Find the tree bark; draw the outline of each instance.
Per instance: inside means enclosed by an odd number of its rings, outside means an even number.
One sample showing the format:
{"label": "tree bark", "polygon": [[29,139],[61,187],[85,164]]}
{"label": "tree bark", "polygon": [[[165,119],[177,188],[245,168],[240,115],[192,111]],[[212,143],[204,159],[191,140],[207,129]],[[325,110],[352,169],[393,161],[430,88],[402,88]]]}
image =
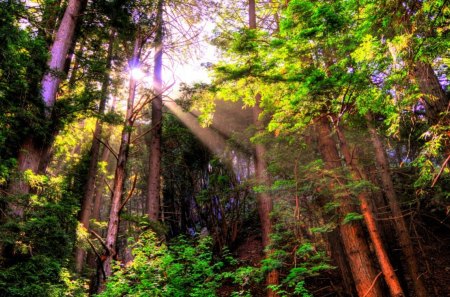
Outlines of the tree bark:
{"label": "tree bark", "polygon": [[421,93],[422,93],[422,98],[425,104],[425,112],[427,118],[431,124],[435,124],[439,122],[440,118],[440,113],[448,110],[449,106],[449,97],[442,88],[430,64],[425,62],[417,61],[414,66],[413,73],[414,79],[418,85]]}
{"label": "tree bark", "polygon": [[84,1],[78,0],[70,0],[64,14],[63,18],[56,34],[55,40],[52,45],[51,50],[51,57],[48,63],[49,70],[44,76],[42,82],[42,92],[41,92],[48,116],[51,114],[51,110],[54,105],[56,98],[56,94],[61,80],[61,76],[63,72],[67,54],[70,47],[73,41],[76,26]]}
{"label": "tree bark", "polygon": [[[262,234],[262,243],[265,250],[266,257],[270,257],[271,251],[268,250],[271,241],[270,236],[272,232],[272,223],[270,217],[273,208],[271,196],[265,191],[257,194],[258,211],[261,224]],[[255,173],[256,179],[260,184],[268,186],[269,182],[267,172],[267,165],[265,159],[265,155],[266,151],[264,145],[256,142],[254,150]],[[253,108],[253,121],[257,129],[257,133],[264,128],[262,123],[259,118],[262,111],[260,107],[261,94],[257,93],[255,97],[255,104]],[[248,8],[249,12],[249,29],[257,29],[256,18],[255,0],[249,0],[249,4]],[[275,285],[279,285],[279,274],[277,270],[271,270],[266,277],[266,282],[267,286]],[[267,297],[274,297],[279,295],[271,289],[267,289]]]}
{"label": "tree bark", "polygon": [[[121,201],[126,175],[126,166],[128,158],[132,128],[134,123],[133,116],[133,112],[136,84],[135,79],[130,75],[129,91],[127,105],[126,115],[122,133],[120,146],[117,158],[117,163],[115,172],[114,183],[112,191],[111,206],[109,216],[108,226],[106,240],[105,242],[108,249],[106,252],[106,259],[103,264],[103,267],[106,277],[110,276],[112,272],[111,267],[111,260],[116,257],[117,253],[116,248],[116,244],[119,227]],[[130,65],[136,65],[139,61],[141,42],[141,38],[138,34],[135,41],[132,59]]]}
{"label": "tree bark", "polygon": [[[60,83],[66,57],[70,46],[74,38],[75,29],[82,6],[83,1],[77,0],[70,0],[66,9],[50,51],[51,56],[47,64],[49,69],[43,77],[41,94],[45,108],[45,116],[47,120],[51,120],[51,112],[56,99],[56,93]],[[34,174],[40,170],[40,163],[43,155],[48,152],[53,140],[51,136],[54,133],[50,130],[48,134],[50,139],[44,140],[37,140],[30,136],[23,143],[18,153],[18,172],[21,175],[27,170],[31,170]],[[15,195],[27,195],[30,190],[29,184],[28,186],[21,176],[17,179],[10,182],[9,190],[10,194]],[[10,207],[12,215],[23,216],[23,209],[19,204],[12,203]]]}
{"label": "tree bark", "polygon": [[[360,208],[372,242],[377,259],[392,297],[401,297],[405,296],[401,287],[400,283],[392,265],[381,238],[373,211],[369,202],[369,192],[363,191],[357,195],[360,204]],[[337,126],[336,130],[338,137],[341,151],[344,157],[345,161],[353,179],[359,181],[367,180],[361,171],[356,158],[353,157],[341,127]]]}
{"label": "tree bark", "polygon": [[[93,136],[92,145],[90,151],[90,160],[87,180],[86,183],[79,216],[79,221],[85,229],[89,230],[89,221],[91,217],[91,211],[92,209],[95,191],[95,186],[97,174],[100,149],[101,144],[100,142],[103,126],[101,120],[97,120]],[[114,30],[111,30],[109,39],[108,50],[106,60],[105,74],[104,74],[101,92],[101,97],[98,110],[98,114],[100,115],[104,114],[108,95],[108,89],[110,81],[110,75],[109,71],[111,67],[112,56],[114,39],[115,39],[115,34]],[[76,271],[81,273],[84,263],[85,251],[81,248],[77,248],[75,253]]]}
{"label": "tree bark", "polygon": [[420,275],[413,246],[403,214],[399,205],[397,196],[391,176],[388,159],[383,144],[377,131],[373,124],[373,119],[371,115],[367,113],[366,120],[372,143],[375,151],[375,156],[383,190],[387,199],[392,213],[394,224],[399,240],[399,244],[404,255],[405,259],[415,290],[417,297],[427,297],[427,291]]}
{"label": "tree bark", "polygon": [[[370,250],[365,238],[361,225],[356,222],[349,222],[340,226],[341,237],[343,245],[349,261],[349,265],[354,279],[356,289],[358,296],[373,297],[379,297],[383,296],[380,284],[377,280],[377,273],[371,255]],[[316,122],[318,126],[318,133],[319,151],[325,163],[326,170],[336,170],[342,168],[341,158],[337,149],[337,142],[332,136],[332,131],[326,115],[322,115]],[[339,201],[341,206],[337,209],[342,217],[355,210],[351,203],[351,198],[349,194],[344,196]],[[343,184],[345,183],[340,177],[335,177],[338,182]],[[334,182],[329,185],[330,188],[335,188]]]}
{"label": "tree bark", "polygon": [[163,90],[162,71],[163,41],[163,0],[159,0],[158,3],[157,19],[158,27],[156,32],[155,43],[154,65],[153,82],[153,86],[154,98],[151,103],[151,126],[151,137],[149,151],[149,166],[148,189],[147,203],[148,207],[148,216],[151,221],[158,221],[160,210],[160,193],[161,153],[162,121],[162,96]]}
{"label": "tree bark", "polygon": [[[272,251],[267,249],[270,247],[271,241],[270,236],[273,230],[270,215],[273,208],[273,204],[271,196],[265,191],[257,194],[257,204],[262,233],[262,243],[265,250],[266,257],[270,257]],[[254,149],[255,176],[258,183],[265,186],[270,186],[269,178],[267,172],[267,164],[265,160],[266,150],[263,144],[256,143]],[[257,94],[255,97],[255,105],[253,108],[253,120],[259,134],[264,127],[259,118],[262,111],[259,105],[260,103],[261,95]],[[277,270],[271,270],[266,277],[266,283],[268,286],[273,285],[279,285],[279,274]],[[274,297],[279,295],[271,289],[267,289],[267,297]]]}

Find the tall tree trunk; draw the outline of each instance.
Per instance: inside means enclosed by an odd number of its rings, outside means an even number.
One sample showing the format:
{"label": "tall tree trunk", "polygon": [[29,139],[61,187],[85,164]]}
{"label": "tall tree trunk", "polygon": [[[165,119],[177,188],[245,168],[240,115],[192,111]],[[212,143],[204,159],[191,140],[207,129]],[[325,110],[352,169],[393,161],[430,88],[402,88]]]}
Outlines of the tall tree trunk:
{"label": "tall tree trunk", "polygon": [[54,0],[52,1],[46,1],[42,11],[42,19],[41,24],[38,29],[38,35],[41,36],[49,47],[51,46],[56,28],[56,25],[58,21],[58,17],[60,17],[61,7],[61,0]]}
{"label": "tall tree trunk", "polygon": [[[273,229],[270,217],[273,207],[271,196],[265,191],[257,194],[257,204],[262,233],[262,240],[263,248],[265,249],[266,257],[270,257],[272,251],[267,250],[271,243],[270,235],[272,234]],[[255,174],[257,182],[262,185],[270,186],[270,183],[267,172],[267,164],[265,160],[266,150],[263,144],[257,143],[256,142],[254,150]],[[259,106],[261,97],[258,93],[255,97],[256,101],[253,110],[253,119],[254,123],[257,128],[258,134],[264,128],[262,123],[259,118],[262,111]],[[267,285],[277,285],[279,282],[279,274],[277,270],[272,270],[267,274],[266,281]],[[278,296],[272,289],[268,289],[267,294],[268,297]]]}
{"label": "tall tree trunk", "polygon": [[[79,220],[83,227],[89,230],[89,221],[91,217],[91,212],[95,191],[95,184],[97,175],[100,147],[101,145],[100,140],[102,132],[102,124],[101,120],[97,120],[93,136],[92,145],[90,151],[90,161],[87,180],[85,186],[79,218]],[[108,89],[110,81],[110,75],[109,71],[111,67],[112,56],[114,39],[115,39],[115,32],[112,28],[109,38],[108,50],[106,60],[105,74],[104,74],[101,92],[101,97],[98,110],[99,115],[104,114],[108,95]],[[75,253],[76,269],[77,272],[81,272],[83,267],[85,252],[82,248],[77,248]]]}
{"label": "tall tree trunk", "polygon": [[345,290],[346,295],[350,296],[354,296],[355,289],[354,286],[354,281],[352,277],[352,273],[348,262],[346,256],[345,250],[342,241],[340,227],[337,227],[336,229],[330,232],[326,233],[326,237],[328,241],[330,248],[331,252],[331,256],[339,270],[342,280],[343,289]]}
{"label": "tall tree trunk", "polygon": [[66,57],[73,40],[76,26],[83,4],[86,0],[83,1],[79,0],[70,0],[66,9],[51,49],[51,57],[48,63],[49,70],[44,76],[42,82],[42,92],[41,92],[45,106],[47,109],[47,115],[50,116],[53,107],[56,99],[56,95],[61,79],[61,74],[63,74]]}
{"label": "tall tree trunk", "polygon": [[[133,114],[134,99],[135,95],[136,83],[135,79],[130,75],[129,91],[127,103],[127,107],[125,120],[121,138],[121,142],[117,158],[117,163],[115,172],[114,183],[112,191],[111,206],[109,216],[108,226],[106,240],[105,242],[108,249],[106,252],[106,259],[103,264],[103,267],[106,277],[111,276],[111,260],[116,257],[117,253],[116,248],[116,244],[119,227],[121,201],[126,175],[126,166],[128,158],[132,129],[134,123]],[[132,59],[130,64],[133,66],[138,64],[139,60],[142,39],[138,34],[135,41]]]}
{"label": "tall tree trunk", "polygon": [[[70,0],[66,9],[50,51],[51,56],[47,64],[49,69],[44,76],[42,82],[42,97],[45,108],[45,116],[47,120],[51,120],[51,112],[56,99],[56,93],[61,80],[61,74],[63,71],[67,53],[74,38],[75,29],[82,6],[83,1],[77,0]],[[49,131],[50,140],[38,140],[30,136],[23,142],[18,153],[18,172],[23,175],[26,170],[30,170],[36,174],[40,168],[41,155],[48,151],[52,143],[51,135],[53,131]],[[10,194],[15,195],[25,195],[29,193],[30,189],[28,184],[20,176],[18,179],[11,181],[9,189]],[[21,206],[14,203],[10,205],[12,215],[23,216],[23,210]]]}
{"label": "tall tree trunk", "polygon": [[[360,208],[372,242],[377,259],[392,297],[401,297],[405,296],[401,287],[401,286],[382,241],[378,228],[376,220],[369,201],[369,192],[363,191],[357,195],[360,204]],[[360,167],[356,158],[354,158],[349,148],[344,134],[341,127],[337,126],[336,130],[338,137],[341,151],[353,179],[358,181],[362,181],[366,179],[364,173],[362,173]]]}
{"label": "tall tree trunk", "polygon": [[[371,297],[379,297],[383,296],[376,271],[371,255],[370,250],[365,238],[361,225],[356,222],[349,222],[340,226],[341,237],[344,248],[348,258],[349,264],[353,277],[358,296]],[[326,170],[336,170],[342,168],[341,158],[337,149],[337,145],[336,141],[332,136],[332,131],[326,115],[322,115],[317,121],[318,129],[318,134],[319,150],[325,163]],[[351,203],[351,197],[346,195],[339,200],[340,206],[338,210],[342,217],[355,210]],[[345,183],[341,178],[337,177],[340,183]],[[329,186],[332,188],[336,186],[332,182]]]}
{"label": "tall tree trunk", "polygon": [[154,97],[151,104],[151,126],[151,137],[149,151],[149,170],[148,185],[147,208],[149,219],[152,221],[158,221],[160,210],[160,193],[161,153],[162,119],[162,96],[163,90],[162,71],[163,41],[163,0],[159,0],[157,10],[157,29],[155,39],[154,67],[153,80],[153,87]]}
{"label": "tall tree trunk", "polygon": [[[265,249],[266,257],[270,257],[271,252],[268,248],[271,242],[270,237],[272,230],[272,223],[270,218],[270,214],[272,211],[273,206],[271,196],[266,192],[262,192],[257,195],[257,199],[258,211],[261,224],[262,234],[262,240],[263,248]],[[265,159],[265,155],[266,151],[264,145],[256,142],[254,150],[255,173],[258,183],[269,186],[269,182],[267,172],[267,165]],[[259,133],[264,128],[262,123],[259,118],[262,111],[260,107],[261,94],[258,93],[255,97],[255,104],[253,108],[253,121]],[[249,4],[248,8],[249,14],[249,29],[257,29],[256,20],[256,15],[255,0],[249,0]],[[279,285],[279,274],[277,270],[271,270],[266,277],[266,283],[268,286],[273,285]],[[279,295],[271,289],[267,289],[267,297],[274,297]]]}
{"label": "tall tree trunk", "polygon": [[405,259],[415,290],[417,297],[427,297],[427,291],[424,285],[419,271],[413,246],[404,217],[400,208],[392,179],[388,159],[383,144],[377,131],[373,124],[373,119],[371,115],[367,113],[366,118],[367,124],[371,139],[375,152],[376,161],[383,190],[388,200],[392,214],[397,235],[399,239],[399,243],[405,258]]}

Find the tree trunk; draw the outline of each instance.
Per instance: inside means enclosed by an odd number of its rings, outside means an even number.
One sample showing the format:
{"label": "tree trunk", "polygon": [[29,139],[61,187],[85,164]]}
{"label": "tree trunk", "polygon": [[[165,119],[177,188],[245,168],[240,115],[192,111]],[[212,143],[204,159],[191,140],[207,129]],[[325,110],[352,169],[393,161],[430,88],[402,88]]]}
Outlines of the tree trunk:
{"label": "tree trunk", "polygon": [[[265,190],[264,192],[257,194],[257,199],[258,211],[261,224],[262,234],[262,240],[263,248],[265,249],[266,257],[270,257],[271,251],[267,250],[270,245],[270,235],[272,232],[272,223],[270,218],[270,214],[273,207],[270,195]],[[264,145],[256,142],[254,150],[255,174],[258,183],[268,186],[269,182],[267,172],[267,165],[265,159],[265,153],[266,151]],[[253,120],[258,132],[264,128],[262,122],[258,119],[262,111],[259,105],[260,103],[261,95],[257,94],[255,97],[255,104],[253,108]],[[249,0],[249,29],[257,29],[256,20],[256,15],[255,0]],[[267,286],[279,284],[279,274],[277,270],[271,270],[266,277],[266,282]],[[270,297],[278,296],[278,294],[271,289],[267,289],[267,296]]]}
{"label": "tree trunk", "polygon": [[66,57],[73,40],[76,26],[84,1],[76,0],[70,0],[65,11],[63,18],[56,34],[55,40],[51,48],[51,57],[48,63],[49,70],[44,76],[42,82],[42,92],[41,92],[45,106],[47,109],[47,115],[49,116],[56,99],[56,95],[61,79],[61,75],[63,74]]}
{"label": "tree trunk", "polygon": [[[377,279],[378,277],[371,255],[370,250],[365,238],[361,225],[356,222],[349,222],[340,226],[341,237],[343,245],[349,261],[349,264],[353,277],[358,296],[373,297],[379,297],[383,296],[381,288]],[[331,134],[332,132],[326,115],[322,115],[317,121],[318,129],[319,150],[325,163],[326,170],[334,170],[342,168],[341,160],[337,148],[337,144]],[[338,209],[340,215],[344,217],[347,214],[355,210],[351,203],[351,198],[348,194],[339,199],[340,205]],[[337,177],[338,182],[343,184],[345,183],[341,178]],[[332,182],[329,186],[334,189],[335,185]]]}
{"label": "tree trunk", "polygon": [[[92,209],[95,191],[95,184],[97,175],[100,147],[101,145],[100,140],[102,132],[102,121],[97,120],[93,136],[92,145],[90,151],[90,161],[87,179],[82,200],[81,211],[80,209],[79,220],[83,227],[89,230],[89,221],[91,217],[91,209]],[[101,92],[101,97],[98,110],[99,115],[104,114],[108,95],[108,89],[110,81],[110,75],[109,71],[111,67],[112,56],[115,33],[112,29],[109,38],[108,50],[106,60],[105,74],[104,74]],[[76,269],[77,272],[81,272],[84,264],[85,251],[81,248],[77,248],[75,253]]]}
{"label": "tree trunk", "polygon": [[[128,158],[131,135],[133,124],[133,111],[136,83],[135,79],[130,75],[129,93],[127,103],[127,107],[125,120],[121,138],[121,142],[117,158],[117,163],[115,172],[114,183],[112,191],[111,205],[106,240],[105,242],[108,249],[106,252],[106,259],[103,264],[103,267],[106,277],[110,276],[112,272],[111,267],[111,260],[116,257],[117,253],[116,248],[116,244],[119,227],[121,201],[126,175],[126,166]],[[140,50],[142,41],[138,34],[135,41],[131,65],[137,65],[139,61]]]}
{"label": "tree trunk", "polygon": [[[60,83],[66,57],[70,46],[74,38],[74,33],[76,25],[82,6],[83,1],[77,0],[70,0],[65,11],[63,18],[56,34],[56,37],[52,45],[50,53],[51,57],[47,64],[49,68],[42,81],[42,89],[41,93],[45,108],[45,117],[50,121],[52,108],[56,99],[56,93]],[[50,139],[39,141],[30,136],[25,140],[20,149],[18,155],[18,172],[22,175],[27,170],[31,170],[34,174],[40,170],[41,155],[49,151],[49,148],[52,144],[52,130],[48,134]],[[14,195],[25,195],[29,193],[30,189],[21,175],[17,180],[12,181],[9,187],[10,193]],[[13,202],[10,206],[12,215],[23,216],[23,208]]]}
{"label": "tree trunk", "polygon": [[153,77],[153,86],[154,98],[151,104],[151,126],[151,137],[149,151],[149,166],[148,189],[147,203],[149,220],[158,222],[160,210],[160,193],[161,153],[162,120],[162,100],[163,86],[162,75],[163,35],[163,0],[159,0],[158,3],[157,20],[158,26],[155,39],[154,70]]}
{"label": "tree trunk", "polygon": [[449,97],[442,88],[430,64],[419,61],[417,61],[414,67],[413,72],[414,79],[418,85],[421,93],[422,93],[422,98],[425,104],[425,109],[426,115],[428,119],[431,124],[435,124],[439,122],[440,118],[440,113],[448,110],[449,106]]}
{"label": "tree trunk", "polygon": [[367,113],[366,119],[371,139],[375,152],[376,161],[383,190],[388,200],[393,217],[394,223],[399,240],[399,244],[405,257],[405,259],[415,290],[417,297],[427,297],[427,292],[420,275],[413,246],[404,217],[400,208],[392,179],[387,156],[381,140],[376,129],[373,125],[373,119],[371,115]]}
{"label": "tree trunk", "polygon": [[[392,297],[401,297],[405,296],[401,287],[400,283],[392,265],[388,255],[383,245],[374,214],[373,213],[369,200],[369,193],[364,191],[357,195],[360,204],[360,208],[372,242],[377,259]],[[349,148],[344,134],[339,125],[336,129],[341,150],[349,170],[354,180],[361,181],[365,180],[365,176],[361,171],[357,161],[353,156]]]}
{"label": "tree trunk", "polygon": [[342,280],[343,289],[345,290],[346,295],[350,296],[354,296],[354,284],[350,267],[345,254],[345,250],[342,243],[340,228],[338,227],[331,232],[326,233],[326,236],[329,243],[331,254],[332,259],[334,260],[336,265],[339,270]]}
{"label": "tree trunk", "polygon": [[[266,257],[270,257],[272,251],[268,249],[271,243],[270,235],[272,234],[272,223],[270,217],[273,207],[271,196],[265,191],[257,194],[257,204],[262,232],[262,243],[265,250]],[[258,183],[265,186],[270,186],[267,170],[267,164],[265,160],[266,149],[263,144],[257,143],[256,142],[254,150],[255,175]],[[258,133],[264,128],[262,123],[259,118],[262,111],[259,106],[261,95],[257,94],[255,97],[255,105],[253,108],[253,120]],[[279,274],[277,270],[271,270],[266,277],[266,285],[279,285]],[[266,295],[270,297],[277,296],[279,295],[269,288]]]}
{"label": "tree trunk", "polygon": [[[35,141],[30,137],[25,140],[21,146],[18,157],[18,172],[22,174],[16,177],[16,179],[12,180],[9,186],[9,191],[8,191],[10,195],[25,195],[29,193],[30,189],[28,182],[24,178],[23,174],[26,170],[30,170],[34,173],[38,171],[39,165],[39,157],[41,153],[41,148],[36,147]],[[11,203],[9,207],[10,207],[10,213],[15,216],[19,217],[23,217],[24,213],[24,209],[20,202],[18,203]]]}

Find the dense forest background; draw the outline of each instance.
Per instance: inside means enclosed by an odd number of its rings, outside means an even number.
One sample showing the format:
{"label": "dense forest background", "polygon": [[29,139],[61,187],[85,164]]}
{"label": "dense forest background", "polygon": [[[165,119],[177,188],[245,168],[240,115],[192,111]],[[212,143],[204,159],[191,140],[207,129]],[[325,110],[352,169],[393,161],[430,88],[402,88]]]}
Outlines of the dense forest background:
{"label": "dense forest background", "polygon": [[[0,1],[0,296],[361,296],[450,296],[450,118],[449,111],[450,11],[447,0],[315,0],[269,1],[157,0],[44,0],[36,1]],[[205,53],[213,51],[217,54],[211,61]],[[201,80],[203,71],[209,72],[209,80]],[[203,70],[186,67],[200,63]]]}

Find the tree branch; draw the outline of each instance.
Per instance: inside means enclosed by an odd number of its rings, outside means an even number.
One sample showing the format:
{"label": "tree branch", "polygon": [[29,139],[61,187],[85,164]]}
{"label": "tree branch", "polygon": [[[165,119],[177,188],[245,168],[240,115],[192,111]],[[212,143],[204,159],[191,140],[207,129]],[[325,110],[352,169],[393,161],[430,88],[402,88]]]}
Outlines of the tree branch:
{"label": "tree branch", "polygon": [[130,191],[127,196],[127,197],[122,204],[119,209],[119,213],[120,213],[126,204],[131,198],[136,186],[137,179],[137,175],[135,175],[134,178],[131,190]]}

